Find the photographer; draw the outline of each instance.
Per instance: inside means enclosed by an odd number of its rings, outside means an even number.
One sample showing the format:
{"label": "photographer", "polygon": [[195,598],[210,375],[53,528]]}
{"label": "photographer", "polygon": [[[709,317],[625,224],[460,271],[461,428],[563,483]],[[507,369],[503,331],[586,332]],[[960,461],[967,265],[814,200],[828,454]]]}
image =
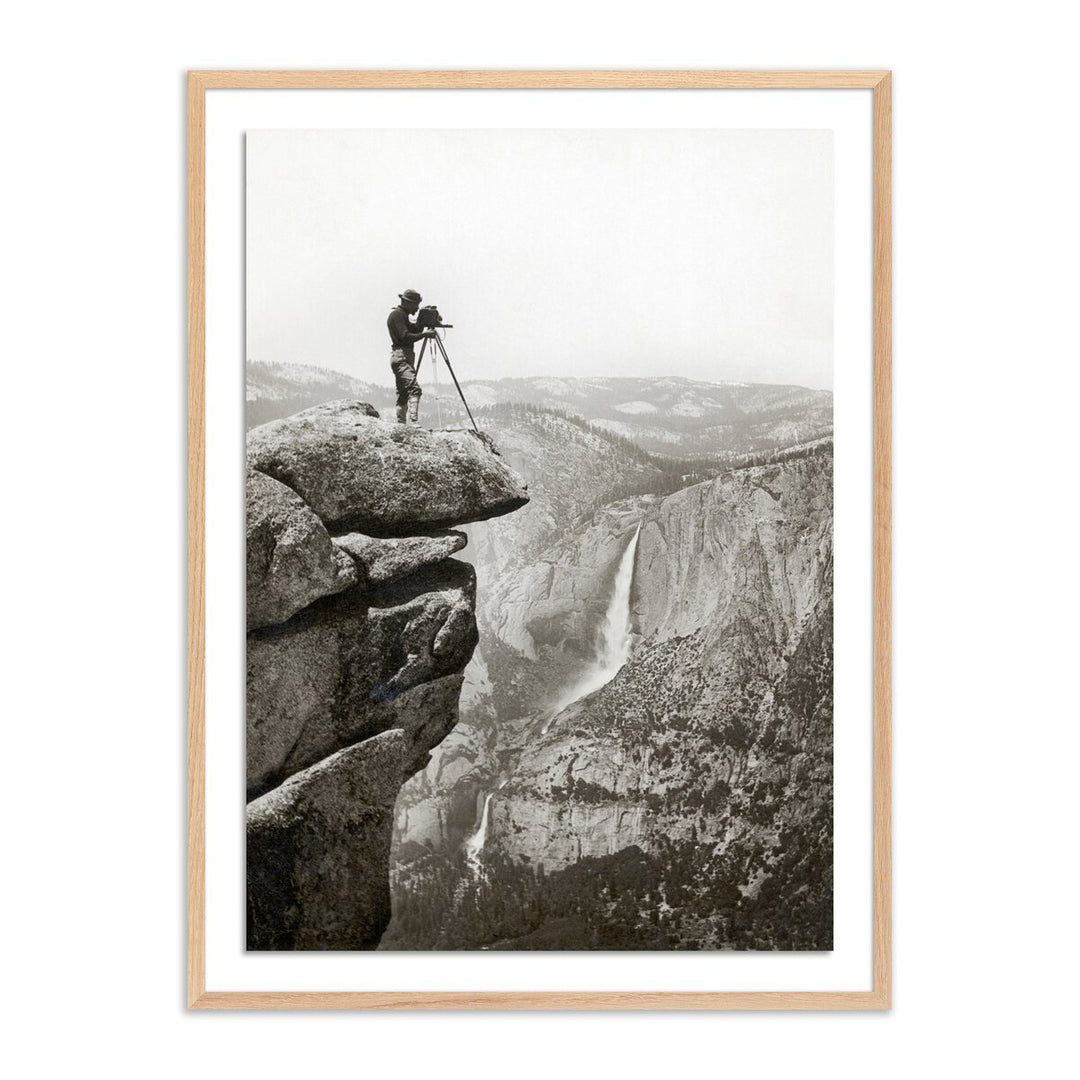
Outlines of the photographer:
{"label": "photographer", "polygon": [[415,364],[414,343],[425,338],[432,338],[436,333],[432,330],[424,330],[409,320],[418,311],[422,297],[417,291],[408,288],[399,296],[400,304],[391,311],[387,321],[392,346],[391,367],[395,377],[397,394],[397,422],[417,424],[419,401],[422,391],[417,382]]}

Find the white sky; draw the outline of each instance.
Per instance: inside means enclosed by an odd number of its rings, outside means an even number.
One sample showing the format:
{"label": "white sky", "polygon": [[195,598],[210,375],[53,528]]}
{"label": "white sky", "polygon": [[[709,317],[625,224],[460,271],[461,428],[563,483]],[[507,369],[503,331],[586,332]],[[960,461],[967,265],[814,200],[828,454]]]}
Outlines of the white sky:
{"label": "white sky", "polygon": [[455,326],[445,341],[459,379],[541,375],[680,375],[710,381],[731,379],[832,388],[833,308],[833,151],[830,131],[738,130],[444,130],[254,131],[247,135],[247,355],[252,361],[314,363],[372,381],[391,381],[386,317],[404,288],[415,288]]}

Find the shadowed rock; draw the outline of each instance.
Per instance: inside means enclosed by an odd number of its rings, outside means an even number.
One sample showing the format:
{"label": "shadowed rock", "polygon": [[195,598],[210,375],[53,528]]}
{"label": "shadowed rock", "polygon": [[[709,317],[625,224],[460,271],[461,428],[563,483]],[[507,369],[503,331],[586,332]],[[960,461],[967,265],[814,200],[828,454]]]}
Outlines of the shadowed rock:
{"label": "shadowed rock", "polygon": [[314,949],[374,949],[390,917],[388,866],[394,801],[404,776],[409,740],[404,731],[392,730],[338,752],[294,776],[247,807],[247,840],[248,950]]}
{"label": "shadowed rock", "polygon": [[467,538],[464,533],[453,531],[439,535],[393,538],[373,538],[360,533],[350,533],[333,539],[334,545],[350,556],[355,563],[361,584],[377,586],[405,577],[423,567],[443,560],[466,546]]}
{"label": "shadowed rock", "polygon": [[360,402],[338,400],[253,429],[247,436],[248,465],[277,479],[299,494],[332,532],[359,531],[371,536],[400,536],[436,530],[506,514],[528,503],[525,482],[494,453],[486,441],[467,431],[432,431],[373,418],[371,407]]}
{"label": "shadowed rock", "polygon": [[358,582],[357,570],[352,560],[332,543],[328,532],[313,511],[290,489],[268,476],[249,469],[246,479],[246,533],[247,623],[249,629],[283,622],[317,599],[343,590]]}
{"label": "shadowed rock", "polygon": [[[439,730],[438,738],[421,737],[409,755],[423,764],[427,751],[452,728],[457,716],[457,695],[437,697],[443,711],[434,721],[430,714],[433,699],[404,695],[418,686],[457,675],[456,690],[478,639],[474,614],[475,576],[471,566],[454,560],[446,560],[372,593],[357,588],[312,607],[284,625],[249,634],[247,682],[247,797],[254,798],[291,775],[339,749],[395,726],[416,733]],[[415,705],[423,715],[411,715]]]}

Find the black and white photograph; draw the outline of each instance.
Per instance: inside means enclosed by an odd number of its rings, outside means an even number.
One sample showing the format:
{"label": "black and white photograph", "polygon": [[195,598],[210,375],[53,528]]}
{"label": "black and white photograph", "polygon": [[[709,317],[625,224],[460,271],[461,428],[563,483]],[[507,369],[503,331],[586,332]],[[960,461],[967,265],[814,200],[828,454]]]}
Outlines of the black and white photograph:
{"label": "black and white photograph", "polygon": [[833,939],[833,139],[831,130],[677,129],[249,130],[246,140],[247,949],[252,950],[831,950]]}

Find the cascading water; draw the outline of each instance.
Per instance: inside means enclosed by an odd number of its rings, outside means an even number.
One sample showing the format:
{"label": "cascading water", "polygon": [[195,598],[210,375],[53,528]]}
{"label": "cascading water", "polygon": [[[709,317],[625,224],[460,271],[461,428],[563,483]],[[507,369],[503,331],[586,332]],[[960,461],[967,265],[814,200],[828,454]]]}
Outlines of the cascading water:
{"label": "cascading water", "polygon": [[[632,644],[630,597],[633,580],[636,552],[641,528],[640,523],[621,558],[616,574],[612,594],[599,634],[596,663],[593,668],[565,694],[556,709],[555,714],[573,702],[599,689],[612,680],[629,658]],[[541,730],[545,734],[551,723],[550,718]]]}
{"label": "cascading water", "polygon": [[489,792],[485,798],[480,824],[476,832],[466,841],[465,850],[466,857],[475,870],[479,870],[480,866],[479,857],[485,843],[488,826],[490,805],[494,792]]}
{"label": "cascading water", "polygon": [[[480,824],[475,833],[466,840],[465,847],[465,853],[468,861],[475,871],[479,872],[481,868],[480,863],[480,855],[486,842],[488,828],[490,803],[495,792],[491,791],[486,795],[482,811]],[[501,790],[509,782],[507,777],[498,786],[497,790]]]}

